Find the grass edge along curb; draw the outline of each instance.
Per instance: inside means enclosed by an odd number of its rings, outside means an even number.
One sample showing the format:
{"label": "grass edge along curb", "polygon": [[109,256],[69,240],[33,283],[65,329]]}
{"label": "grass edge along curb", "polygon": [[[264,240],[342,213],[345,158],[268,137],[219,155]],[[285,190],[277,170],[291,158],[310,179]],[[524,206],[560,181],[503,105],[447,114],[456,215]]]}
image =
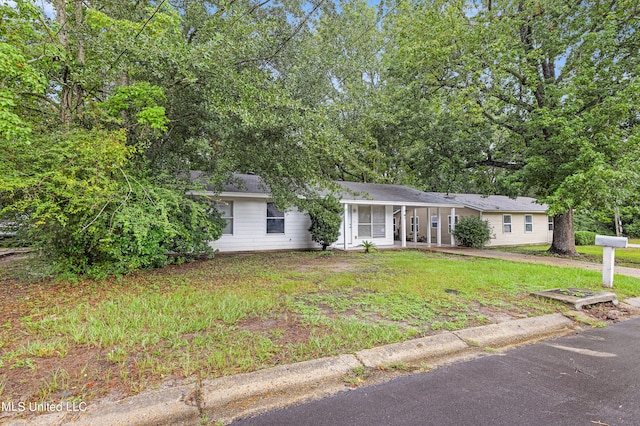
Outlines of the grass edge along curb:
{"label": "grass edge along curb", "polygon": [[[233,418],[261,411],[259,406],[261,397],[280,393],[294,395],[295,401],[308,398],[327,387],[335,389],[334,393],[345,386],[336,387],[354,368],[363,367],[362,362],[354,355],[346,354],[280,366],[259,371],[231,376],[155,391],[146,392],[114,403],[99,403],[92,406],[86,412],[64,420],[64,413],[40,416],[34,424],[49,424],[53,421],[74,426],[87,425],[132,425],[191,424],[204,419],[215,419],[227,405],[235,405],[236,411]],[[395,361],[404,359],[416,362],[426,359],[446,356],[446,352],[441,349],[442,342],[456,339],[461,343],[454,345],[452,355],[467,350],[477,350],[477,347],[467,344],[464,337],[479,336],[486,332],[488,337],[482,342],[486,346],[505,346],[525,343],[529,341],[573,331],[574,322],[560,314],[552,314],[543,316],[514,320],[503,323],[477,327],[453,332],[444,332],[438,335],[397,344],[387,345],[367,350],[371,354],[380,352],[382,361],[370,363],[369,368],[386,366],[385,356],[395,350],[399,354],[392,356]],[[410,343],[422,350],[423,356],[417,356],[410,350],[403,359],[403,344]],[[239,404],[241,400],[250,401],[254,404]],[[430,341],[435,345],[435,349],[429,346]],[[229,421],[233,419],[226,418],[220,420]]]}

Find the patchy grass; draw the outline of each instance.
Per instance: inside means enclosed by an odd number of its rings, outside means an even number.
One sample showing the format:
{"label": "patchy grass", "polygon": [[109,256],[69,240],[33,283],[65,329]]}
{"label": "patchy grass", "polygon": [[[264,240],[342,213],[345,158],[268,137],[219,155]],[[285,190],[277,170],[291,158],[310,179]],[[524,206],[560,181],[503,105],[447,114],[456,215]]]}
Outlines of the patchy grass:
{"label": "patchy grass", "polygon": [[[615,261],[616,265],[636,268],[640,268],[640,248],[627,248],[623,249],[616,249],[615,256]],[[580,260],[595,263],[602,263],[602,251],[603,247],[591,245],[589,246],[576,246],[576,250],[580,255]],[[505,247],[495,248],[495,250],[517,253],[528,254],[543,256],[554,256],[546,252],[550,246],[525,246]]]}
{"label": "patchy grass", "polygon": [[[0,272],[0,310],[4,323],[0,325],[0,401],[22,398],[31,401],[85,401],[102,396],[121,397],[174,380],[192,377],[214,377],[249,371],[285,363],[350,352],[439,332],[489,323],[508,318],[532,316],[567,310],[566,306],[528,296],[530,291],[556,287],[600,288],[600,273],[582,270],[488,259],[462,258],[418,251],[391,251],[366,255],[362,253],[278,253],[228,256],[101,281],[33,281],[34,274],[23,274],[29,260],[23,259]],[[614,290],[620,298],[640,295],[640,280],[617,276]]]}

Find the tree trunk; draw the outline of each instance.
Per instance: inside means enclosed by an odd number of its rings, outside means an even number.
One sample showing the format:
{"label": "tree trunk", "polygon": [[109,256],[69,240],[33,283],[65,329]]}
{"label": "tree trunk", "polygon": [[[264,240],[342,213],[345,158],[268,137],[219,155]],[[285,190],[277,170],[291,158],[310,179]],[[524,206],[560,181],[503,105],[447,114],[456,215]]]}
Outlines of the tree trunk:
{"label": "tree trunk", "polygon": [[548,251],[553,254],[556,254],[570,256],[578,256],[575,245],[573,222],[573,212],[571,209],[566,213],[554,216],[554,220],[553,241],[551,246]]}
{"label": "tree trunk", "polygon": [[[61,89],[59,107],[59,115],[61,123],[68,125],[71,121],[71,108],[73,95],[70,81],[70,72],[66,62],[62,68],[62,72],[60,84]],[[68,52],[69,43],[67,33],[69,29],[68,27],[68,21],[66,13],[66,0],[55,0],[56,20],[60,27],[59,32],[58,30],[59,41],[64,50]]]}

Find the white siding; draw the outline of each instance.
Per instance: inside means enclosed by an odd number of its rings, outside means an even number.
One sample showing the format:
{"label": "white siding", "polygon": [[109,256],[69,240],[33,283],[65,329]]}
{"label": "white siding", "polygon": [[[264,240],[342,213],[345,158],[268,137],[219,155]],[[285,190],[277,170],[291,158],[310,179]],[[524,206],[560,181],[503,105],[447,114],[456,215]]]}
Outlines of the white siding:
{"label": "white siding", "polygon": [[266,233],[266,208],[267,200],[261,199],[226,199],[233,202],[233,235],[224,235],[218,240],[211,242],[212,247],[222,252],[249,251],[320,248],[320,246],[312,241],[311,236],[308,230],[310,226],[310,220],[308,216],[294,209],[285,212],[285,234]]}
{"label": "white siding", "polygon": [[[385,237],[378,238],[366,237],[360,237],[357,232],[358,228],[358,211],[359,205],[349,205],[349,214],[347,218],[347,249],[357,248],[364,241],[372,241],[377,247],[394,246],[393,231],[393,206],[389,205],[385,207]],[[335,243],[330,246],[332,247],[344,250],[344,220],[340,228],[340,235]],[[361,205],[364,207],[371,207],[368,205]]]}

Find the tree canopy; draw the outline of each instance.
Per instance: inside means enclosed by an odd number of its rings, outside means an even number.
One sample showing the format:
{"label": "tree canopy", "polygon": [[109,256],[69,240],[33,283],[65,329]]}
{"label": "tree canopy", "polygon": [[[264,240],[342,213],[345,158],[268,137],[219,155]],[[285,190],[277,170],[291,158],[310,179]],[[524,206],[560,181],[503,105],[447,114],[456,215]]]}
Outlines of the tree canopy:
{"label": "tree canopy", "polygon": [[494,190],[513,194],[528,193],[549,204],[556,226],[552,251],[573,254],[571,211],[575,209],[623,205],[635,191],[639,167],[638,108],[638,20],[639,6],[637,1],[502,1],[474,2],[453,0],[403,4],[403,10],[397,13],[392,26],[397,29],[396,48],[391,54],[389,62],[394,85],[411,97],[406,108],[431,121],[429,125],[411,126],[421,161],[434,163],[449,162],[451,170],[461,169],[477,177],[488,179]]}
{"label": "tree canopy", "polygon": [[0,3],[0,206],[3,218],[27,222],[30,238],[63,271],[100,273],[119,272],[210,254],[207,242],[220,236],[222,224],[207,200],[187,198],[189,169],[205,171],[214,185],[224,183],[234,171],[261,174],[280,206],[316,212],[317,190],[331,189],[332,179],[402,183],[433,191],[458,191],[534,196],[548,204],[557,224],[552,250],[574,254],[572,212],[592,210],[607,216],[636,204],[639,167],[638,111],[639,5],[637,0],[607,1],[532,0],[510,1],[435,0],[424,2],[385,0],[374,6],[363,0],[314,1],[186,0],[153,2],[53,0],[54,13],[45,13],[34,0],[19,0]]}

